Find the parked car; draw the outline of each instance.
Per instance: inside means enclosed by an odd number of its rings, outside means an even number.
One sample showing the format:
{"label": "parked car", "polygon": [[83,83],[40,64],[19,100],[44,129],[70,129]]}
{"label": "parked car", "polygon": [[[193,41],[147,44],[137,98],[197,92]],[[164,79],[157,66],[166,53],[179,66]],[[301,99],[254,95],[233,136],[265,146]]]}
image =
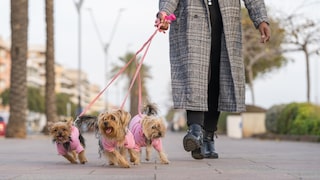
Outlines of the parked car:
{"label": "parked car", "polygon": [[4,136],[5,134],[6,124],[3,117],[0,116],[0,136]]}

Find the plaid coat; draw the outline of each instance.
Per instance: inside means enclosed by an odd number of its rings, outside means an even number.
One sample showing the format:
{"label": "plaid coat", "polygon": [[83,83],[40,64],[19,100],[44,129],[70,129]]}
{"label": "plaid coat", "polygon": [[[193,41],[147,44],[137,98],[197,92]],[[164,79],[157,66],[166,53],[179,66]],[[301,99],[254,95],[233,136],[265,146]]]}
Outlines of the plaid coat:
{"label": "plaid coat", "polygon": [[[198,111],[208,111],[207,97],[209,66],[211,43],[211,31],[209,10],[207,4],[207,0],[159,0],[159,10],[169,14],[174,13],[177,17],[176,21],[173,21],[170,27],[169,37],[170,43],[170,53],[172,88],[172,92],[174,108]],[[242,52],[241,12],[241,5],[240,0],[218,0],[220,7],[223,24],[223,28],[221,46],[220,73],[220,84],[219,107],[219,111],[238,112],[245,111],[245,76]],[[262,21],[268,22],[265,5],[263,0],[243,0],[251,19],[256,29]]]}

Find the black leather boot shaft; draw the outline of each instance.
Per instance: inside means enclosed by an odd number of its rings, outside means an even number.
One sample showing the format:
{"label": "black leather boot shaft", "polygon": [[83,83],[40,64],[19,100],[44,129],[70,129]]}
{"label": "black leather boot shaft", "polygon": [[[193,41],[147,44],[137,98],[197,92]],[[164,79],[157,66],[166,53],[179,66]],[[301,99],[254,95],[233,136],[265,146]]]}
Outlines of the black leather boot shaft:
{"label": "black leather boot shaft", "polygon": [[203,140],[203,144],[204,158],[207,158],[214,159],[218,158],[218,153],[215,152],[214,134],[214,132],[209,132],[205,131],[204,134]]}
{"label": "black leather boot shaft", "polygon": [[214,141],[214,132],[212,132],[204,131],[204,140],[210,141]]}
{"label": "black leather boot shaft", "polygon": [[196,137],[200,139],[202,139],[202,135],[203,135],[202,131],[202,127],[200,125],[196,124],[191,124],[193,125],[190,125],[188,132],[189,133],[190,133]]}

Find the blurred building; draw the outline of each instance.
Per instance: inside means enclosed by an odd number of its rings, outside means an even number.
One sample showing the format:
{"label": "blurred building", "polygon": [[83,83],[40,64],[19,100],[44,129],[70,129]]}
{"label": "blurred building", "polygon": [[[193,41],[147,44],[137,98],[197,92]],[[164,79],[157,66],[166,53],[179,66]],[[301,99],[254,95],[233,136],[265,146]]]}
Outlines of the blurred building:
{"label": "blurred building", "polygon": [[[46,83],[45,74],[45,46],[37,46],[33,45],[29,46],[27,64],[27,86],[32,87],[38,88],[44,93],[45,91],[45,81]],[[55,89],[56,93],[64,93],[70,95],[71,100],[74,104],[78,104],[78,93],[79,95],[78,86],[78,69],[70,69],[66,68],[61,65],[56,63],[55,66]],[[0,36],[0,94],[5,90],[9,88],[10,86],[11,58],[10,55],[10,43],[3,41]],[[100,89],[98,85],[92,84],[88,81],[87,74],[81,71],[81,103],[83,108],[89,104],[99,93]],[[99,98],[90,108],[87,113],[98,111],[99,112],[104,109],[104,103],[103,98]],[[0,110],[4,111],[6,109],[0,106]]]}
{"label": "blurred building", "polygon": [[7,42],[3,41],[1,37],[0,38],[0,93],[2,93],[6,88],[10,86],[10,77],[11,67],[11,63],[10,58],[11,60],[10,54],[10,50],[9,45]]}
{"label": "blurred building", "polygon": [[[0,94],[8,87],[10,86],[10,81],[11,63],[10,50],[9,45],[7,42],[3,41],[1,37],[0,38]],[[2,100],[0,97],[0,111],[6,111],[10,110],[6,107],[2,106]]]}

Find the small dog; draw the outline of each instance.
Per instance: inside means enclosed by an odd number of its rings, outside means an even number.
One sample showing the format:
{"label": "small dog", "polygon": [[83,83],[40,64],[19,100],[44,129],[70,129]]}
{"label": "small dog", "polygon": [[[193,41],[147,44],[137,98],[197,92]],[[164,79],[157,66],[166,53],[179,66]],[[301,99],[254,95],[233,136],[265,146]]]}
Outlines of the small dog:
{"label": "small dog", "polygon": [[123,110],[115,110],[111,112],[101,113],[98,117],[98,127],[100,135],[99,140],[99,148],[100,148],[99,152],[103,152],[109,161],[109,165],[118,165],[124,168],[129,168],[130,166],[128,161],[126,157],[126,149],[134,148],[135,144],[133,134],[128,130],[128,126],[131,116],[129,113]]}
{"label": "small dog", "polygon": [[69,161],[74,164],[78,164],[77,159],[78,158],[81,164],[86,164],[87,160],[85,153],[85,140],[83,136],[81,134],[78,128],[72,125],[73,120],[68,120],[70,121],[62,122],[62,121],[51,123],[48,124],[49,132],[53,139],[53,142],[55,142],[58,153],[63,156]]}
{"label": "small dog", "polygon": [[167,157],[163,150],[162,146],[162,142],[161,138],[165,137],[166,129],[164,122],[162,118],[157,116],[157,107],[153,104],[147,104],[143,111],[144,113],[142,117],[138,114],[130,121],[129,126],[129,130],[133,133],[135,140],[135,149],[128,149],[130,156],[130,161],[137,165],[141,162],[140,158],[141,154],[141,147],[146,147],[146,160],[149,161],[152,147],[158,152],[161,163],[165,164],[169,164]]}

